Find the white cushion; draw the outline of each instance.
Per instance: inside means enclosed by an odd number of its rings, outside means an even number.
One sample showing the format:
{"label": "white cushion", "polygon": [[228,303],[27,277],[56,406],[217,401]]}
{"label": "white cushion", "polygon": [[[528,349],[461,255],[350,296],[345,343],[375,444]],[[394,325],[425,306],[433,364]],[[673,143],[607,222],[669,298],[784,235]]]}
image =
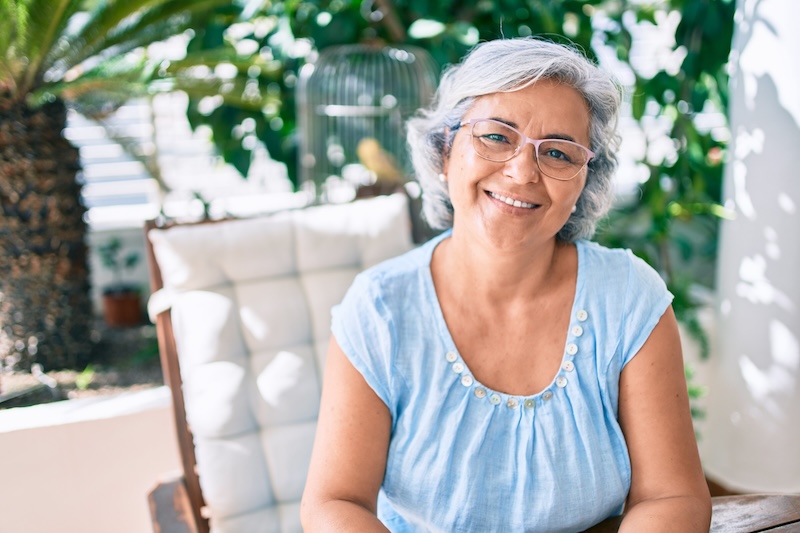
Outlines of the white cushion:
{"label": "white cushion", "polygon": [[317,206],[249,220],[235,220],[149,231],[150,237],[165,287],[151,298],[151,309],[170,308],[183,380],[187,419],[194,435],[199,477],[214,533],[301,531],[298,506],[307,473],[319,407],[322,372],[330,331],[330,308],[342,299],[356,274],[364,268],[412,248],[408,203],[402,194],[339,205]]}
{"label": "white cushion", "polygon": [[257,397],[251,400],[258,425],[263,428],[295,422],[314,421],[318,415],[321,384],[320,380],[321,374],[317,367],[317,362],[312,345],[304,345],[280,350],[271,350],[267,352],[254,353],[251,359],[251,374],[255,379]]}

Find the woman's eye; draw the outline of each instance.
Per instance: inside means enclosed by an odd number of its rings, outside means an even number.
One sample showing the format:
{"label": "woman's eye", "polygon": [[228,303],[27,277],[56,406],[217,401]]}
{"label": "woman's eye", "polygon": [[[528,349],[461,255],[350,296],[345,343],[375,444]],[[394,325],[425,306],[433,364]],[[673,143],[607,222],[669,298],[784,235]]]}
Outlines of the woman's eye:
{"label": "woman's eye", "polygon": [[483,139],[489,141],[496,143],[509,143],[508,138],[504,135],[497,133],[489,133],[491,134],[486,134],[482,136]]}
{"label": "woman's eye", "polygon": [[556,149],[552,148],[545,151],[543,155],[550,158],[562,160],[569,162],[570,158],[563,152]]}

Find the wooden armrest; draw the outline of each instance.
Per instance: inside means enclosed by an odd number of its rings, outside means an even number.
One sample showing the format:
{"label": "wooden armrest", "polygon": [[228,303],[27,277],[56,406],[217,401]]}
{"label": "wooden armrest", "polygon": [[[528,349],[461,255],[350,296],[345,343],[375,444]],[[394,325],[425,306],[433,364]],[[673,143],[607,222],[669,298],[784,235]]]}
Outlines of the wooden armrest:
{"label": "wooden armrest", "polygon": [[[766,531],[778,533],[800,532],[800,495],[763,494],[716,497],[712,498],[712,516],[710,533],[752,533]],[[618,531],[622,517],[612,517],[588,529],[585,533],[613,533]]]}
{"label": "wooden armrest", "polygon": [[712,498],[713,506],[711,533],[743,533],[758,532],[768,530],[776,533],[781,532],[800,531],[800,495],[772,494],[751,494],[747,495],[716,497]]}
{"label": "wooden armrest", "polygon": [[182,475],[177,477],[159,482],[148,494],[148,500],[154,533],[198,533],[186,487]]}

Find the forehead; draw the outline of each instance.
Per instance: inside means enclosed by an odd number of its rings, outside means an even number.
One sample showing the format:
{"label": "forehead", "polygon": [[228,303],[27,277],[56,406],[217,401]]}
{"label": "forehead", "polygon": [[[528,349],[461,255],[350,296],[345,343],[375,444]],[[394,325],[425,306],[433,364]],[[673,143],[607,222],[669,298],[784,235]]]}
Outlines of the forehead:
{"label": "forehead", "polygon": [[493,93],[477,97],[465,118],[499,118],[511,122],[522,128],[530,127],[543,128],[549,132],[563,132],[588,136],[590,119],[589,106],[581,93],[571,86],[553,79],[542,79],[526,87],[514,91]]}

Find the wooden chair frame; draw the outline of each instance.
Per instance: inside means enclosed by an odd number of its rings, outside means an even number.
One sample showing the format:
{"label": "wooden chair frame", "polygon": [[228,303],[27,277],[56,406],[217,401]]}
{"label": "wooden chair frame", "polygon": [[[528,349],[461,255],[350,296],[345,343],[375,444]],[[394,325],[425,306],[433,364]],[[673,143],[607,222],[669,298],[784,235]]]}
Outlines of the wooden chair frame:
{"label": "wooden chair frame", "polygon": [[[196,459],[192,433],[187,422],[182,387],[179,358],[169,309],[157,315],[155,322],[163,377],[171,392],[174,419],[182,467],[182,478],[160,482],[149,495],[151,515],[154,519],[154,533],[167,532],[210,533],[209,520],[202,514],[205,504],[196,468]],[[154,292],[163,288],[163,281],[158,263],[155,258],[152,244],[147,235],[151,229],[161,228],[152,220],[145,224],[145,244],[150,276],[151,291]]]}

